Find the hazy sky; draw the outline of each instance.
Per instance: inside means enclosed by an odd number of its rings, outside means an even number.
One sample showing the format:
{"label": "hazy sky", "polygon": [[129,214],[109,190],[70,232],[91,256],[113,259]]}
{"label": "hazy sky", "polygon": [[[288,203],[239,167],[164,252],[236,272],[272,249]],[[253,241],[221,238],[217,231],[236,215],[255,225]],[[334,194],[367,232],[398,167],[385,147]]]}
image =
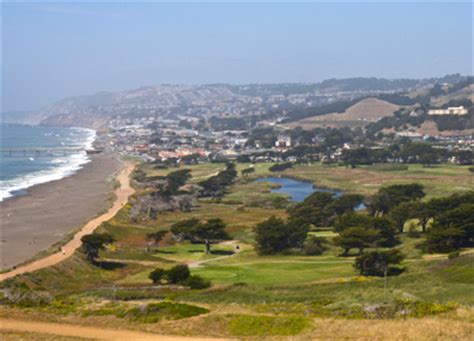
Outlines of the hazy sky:
{"label": "hazy sky", "polygon": [[395,78],[408,77],[413,78],[437,76],[452,73],[472,74],[473,15],[471,2],[459,3],[304,3],[300,4],[264,3],[257,4],[243,3],[168,4],[164,3],[119,4],[2,3],[2,110],[23,109],[35,109],[66,96],[94,93],[103,90],[120,90],[161,83],[200,83],[223,82],[235,83],[294,82],[313,82],[335,77],[371,76]]}

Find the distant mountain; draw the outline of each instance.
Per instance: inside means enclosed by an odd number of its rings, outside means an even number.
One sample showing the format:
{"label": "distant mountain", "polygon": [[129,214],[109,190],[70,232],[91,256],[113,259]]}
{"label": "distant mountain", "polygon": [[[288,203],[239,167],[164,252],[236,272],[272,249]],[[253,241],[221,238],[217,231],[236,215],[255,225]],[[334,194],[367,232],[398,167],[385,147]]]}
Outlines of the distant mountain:
{"label": "distant mountain", "polygon": [[467,78],[457,74],[438,78],[417,80],[413,79],[356,78],[340,79],[332,79],[317,83],[250,84],[246,85],[213,84],[203,85],[173,85],[167,84],[143,87],[132,90],[116,92],[100,92],[96,94],[66,98],[45,107],[35,112],[21,113],[4,113],[4,121],[22,123],[67,126],[80,126],[98,128],[105,125],[110,118],[119,115],[129,117],[158,116],[176,117],[180,115],[187,115],[199,117],[205,115],[244,115],[248,112],[253,113],[262,113],[276,111],[294,111],[304,107],[322,105],[343,100],[351,101],[355,98],[380,94],[390,96],[395,100],[395,93],[412,91],[438,83],[455,83]]}
{"label": "distant mountain", "polygon": [[36,111],[7,111],[1,113],[0,120],[1,123],[23,124],[32,125],[36,125],[38,124],[47,117],[41,115]]}

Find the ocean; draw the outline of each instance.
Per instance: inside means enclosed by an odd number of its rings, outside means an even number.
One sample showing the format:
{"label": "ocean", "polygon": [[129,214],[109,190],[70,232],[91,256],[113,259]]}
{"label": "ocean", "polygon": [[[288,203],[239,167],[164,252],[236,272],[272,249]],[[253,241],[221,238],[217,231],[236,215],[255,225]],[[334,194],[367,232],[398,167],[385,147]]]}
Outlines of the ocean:
{"label": "ocean", "polygon": [[[39,184],[61,179],[75,173],[85,164],[90,161],[85,150],[91,148],[95,137],[95,130],[79,128],[64,128],[10,125],[2,124],[0,132],[0,140],[2,151],[0,158],[0,201],[17,195],[24,194],[29,187]],[[39,156],[34,152],[24,153],[20,151],[24,149],[34,150],[34,148],[44,150]],[[65,153],[61,149],[71,148],[78,149],[77,151]],[[54,150],[54,152],[43,152],[46,150]],[[17,150],[10,154],[8,150]]]}

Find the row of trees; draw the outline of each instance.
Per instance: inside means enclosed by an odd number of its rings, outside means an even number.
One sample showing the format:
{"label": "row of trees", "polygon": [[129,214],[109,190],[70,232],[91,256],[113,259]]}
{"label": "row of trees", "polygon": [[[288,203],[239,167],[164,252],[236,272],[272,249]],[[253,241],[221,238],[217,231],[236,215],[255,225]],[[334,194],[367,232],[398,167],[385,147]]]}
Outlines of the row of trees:
{"label": "row of trees", "polygon": [[226,169],[220,172],[216,175],[209,178],[199,183],[202,188],[202,196],[209,197],[218,197],[224,195],[227,188],[229,186],[233,183],[238,174],[234,163],[230,162],[226,164]]}
{"label": "row of trees", "polygon": [[287,162],[285,163],[275,164],[270,167],[269,166],[269,171],[274,172],[285,171],[283,170],[289,169],[293,167],[293,163],[291,162]]}
{"label": "row of trees", "polygon": [[[393,247],[400,244],[399,234],[404,232],[404,225],[410,219],[416,219],[424,233],[426,230],[426,240],[420,245],[426,252],[450,252],[461,247],[474,245],[474,191],[442,198],[435,198],[424,202],[420,201],[425,195],[423,186],[416,184],[403,184],[384,187],[366,201],[368,214],[354,211],[356,207],[362,202],[363,198],[358,195],[344,195],[336,198],[330,193],[316,192],[302,202],[289,209],[289,217],[287,221],[279,218],[273,217],[257,225],[254,229],[258,252],[262,254],[273,254],[289,249],[303,248],[307,239],[307,234],[311,227],[332,226],[339,234],[333,241],[334,245],[341,247],[344,255],[348,255],[351,249],[357,249],[360,255],[365,249],[373,247]],[[426,228],[431,221],[431,229]]]}
{"label": "row of trees", "polygon": [[288,209],[289,219],[292,220],[299,220],[307,224],[321,227],[322,226],[331,226],[337,219],[342,214],[349,211],[353,211],[363,203],[364,198],[362,195],[354,194],[348,194],[337,196],[330,192],[314,192],[303,201]]}
{"label": "row of trees", "polygon": [[445,149],[436,149],[431,144],[420,142],[410,142],[402,145],[398,144],[394,144],[386,148],[380,149],[371,149],[363,147],[358,149],[344,150],[342,156],[343,162],[348,166],[355,168],[359,165],[369,165],[377,163],[397,162],[406,163],[421,163],[426,166],[446,162],[450,157],[455,157],[460,164],[472,164],[474,157],[473,151],[449,151]]}

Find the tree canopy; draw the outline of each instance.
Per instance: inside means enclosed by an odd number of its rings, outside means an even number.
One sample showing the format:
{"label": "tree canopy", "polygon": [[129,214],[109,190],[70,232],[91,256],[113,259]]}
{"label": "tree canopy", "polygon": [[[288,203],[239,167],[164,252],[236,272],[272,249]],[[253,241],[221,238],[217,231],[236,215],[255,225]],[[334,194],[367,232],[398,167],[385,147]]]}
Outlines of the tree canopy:
{"label": "tree canopy", "polygon": [[380,232],[373,228],[359,227],[351,227],[346,229],[345,229],[336,237],[333,240],[334,245],[341,247],[343,250],[343,255],[348,255],[349,251],[354,248],[359,250],[359,254],[363,253],[364,249],[375,245],[377,240],[380,236]]}
{"label": "tree canopy", "polygon": [[238,174],[235,168],[235,163],[227,163],[225,170],[220,172],[216,175],[209,178],[199,183],[199,185],[203,188],[202,192],[202,196],[206,196],[217,197],[221,196],[226,192],[227,186],[231,185]]}
{"label": "tree canopy", "polygon": [[293,219],[288,221],[273,216],[268,219],[256,225],[254,229],[257,252],[262,255],[267,254],[274,254],[292,248],[301,248],[306,240],[309,227],[305,221]]}
{"label": "tree canopy", "polygon": [[206,221],[201,221],[195,218],[190,219],[181,221],[176,223],[171,227],[171,231],[176,238],[180,241],[187,240],[198,243],[204,243],[206,246],[206,253],[211,253],[211,244],[217,240],[224,240],[230,238],[225,230],[226,225],[222,219],[218,218],[213,218]]}
{"label": "tree canopy", "polygon": [[414,183],[410,184],[401,184],[393,185],[381,188],[376,194],[371,197],[368,207],[369,212],[373,215],[387,214],[393,208],[399,205],[403,202],[407,202],[419,200],[425,196],[424,189],[421,184]]}
{"label": "tree canopy", "polygon": [[398,273],[401,271],[395,271],[395,268],[391,267],[391,265],[395,265],[401,263],[405,257],[400,251],[401,250],[393,249],[392,250],[382,251],[373,251],[366,253],[362,254],[356,258],[355,262],[354,267],[360,271],[360,275],[371,276],[383,276],[386,274],[391,274]]}
{"label": "tree canopy", "polygon": [[431,252],[450,252],[460,248],[474,245],[474,204],[463,204],[456,208],[448,211],[438,216],[433,225],[426,235],[426,240],[423,246],[426,251]]}
{"label": "tree canopy", "polygon": [[94,263],[96,258],[99,256],[99,251],[104,249],[105,245],[113,243],[114,239],[110,234],[106,233],[99,234],[97,233],[86,235],[81,238],[82,248],[85,253],[88,260],[92,263]]}

